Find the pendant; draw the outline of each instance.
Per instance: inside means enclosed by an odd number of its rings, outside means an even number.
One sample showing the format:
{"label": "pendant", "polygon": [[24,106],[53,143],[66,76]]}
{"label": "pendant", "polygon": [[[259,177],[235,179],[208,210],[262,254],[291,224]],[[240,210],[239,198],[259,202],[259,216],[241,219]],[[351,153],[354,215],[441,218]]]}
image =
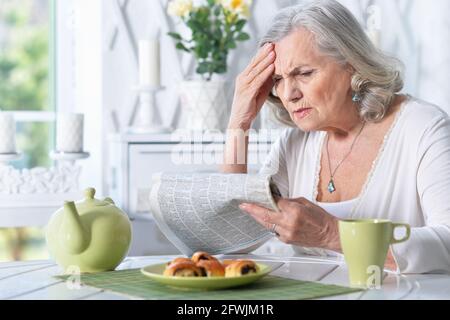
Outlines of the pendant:
{"label": "pendant", "polygon": [[328,190],[330,194],[334,193],[336,190],[336,188],[334,184],[334,181],[331,179],[328,185]]}

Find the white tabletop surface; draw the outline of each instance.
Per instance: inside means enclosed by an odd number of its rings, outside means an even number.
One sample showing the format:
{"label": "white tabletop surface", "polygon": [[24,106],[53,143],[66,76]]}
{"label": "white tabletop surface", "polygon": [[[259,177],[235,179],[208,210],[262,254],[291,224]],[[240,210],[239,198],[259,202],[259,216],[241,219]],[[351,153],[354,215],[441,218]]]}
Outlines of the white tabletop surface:
{"label": "white tabletop surface", "polygon": [[[34,299],[70,299],[120,300],[129,298],[120,295],[89,287],[83,287],[76,289],[69,289],[64,281],[52,277],[61,274],[61,269],[52,261],[27,261],[25,262],[18,262],[0,263],[0,299],[19,299],[23,300]],[[371,290],[328,298],[327,299],[359,300],[376,299],[388,300],[413,299],[427,299],[450,300],[450,275],[398,275],[388,273],[386,277],[382,288],[378,290]],[[261,262],[268,261],[284,262],[283,266],[272,273],[273,275],[306,281],[313,281],[330,284],[349,286],[347,269],[344,263],[332,258],[294,257],[287,258],[271,256],[240,255],[239,258],[247,257]],[[175,256],[151,256],[147,257],[129,257],[117,269],[119,270],[137,268],[156,263],[167,262]],[[219,256],[219,258],[235,258],[238,256]]]}

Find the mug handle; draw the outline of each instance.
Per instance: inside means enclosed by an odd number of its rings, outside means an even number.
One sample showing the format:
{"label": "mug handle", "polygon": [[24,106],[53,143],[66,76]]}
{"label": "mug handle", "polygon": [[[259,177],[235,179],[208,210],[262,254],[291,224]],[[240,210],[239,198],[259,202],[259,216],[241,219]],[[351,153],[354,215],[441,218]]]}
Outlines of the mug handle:
{"label": "mug handle", "polygon": [[[401,243],[406,241],[410,238],[411,230],[410,225],[406,224],[402,224],[394,223],[391,225],[393,226],[392,231],[392,237],[391,244],[396,244]],[[398,227],[402,227],[406,228],[406,235],[404,238],[400,239],[395,239],[395,232],[396,228],[400,228]]]}

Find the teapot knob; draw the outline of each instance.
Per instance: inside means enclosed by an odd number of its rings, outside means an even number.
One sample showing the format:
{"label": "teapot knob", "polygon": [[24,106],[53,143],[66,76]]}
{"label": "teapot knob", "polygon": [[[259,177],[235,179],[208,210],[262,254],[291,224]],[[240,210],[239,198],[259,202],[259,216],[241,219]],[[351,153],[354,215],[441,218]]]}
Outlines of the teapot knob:
{"label": "teapot knob", "polygon": [[114,201],[110,198],[108,197],[103,200],[103,201],[112,204],[110,205],[115,205]]}
{"label": "teapot knob", "polygon": [[96,192],[97,191],[93,188],[89,188],[87,189],[86,189],[84,193],[86,198],[92,200],[93,200]]}

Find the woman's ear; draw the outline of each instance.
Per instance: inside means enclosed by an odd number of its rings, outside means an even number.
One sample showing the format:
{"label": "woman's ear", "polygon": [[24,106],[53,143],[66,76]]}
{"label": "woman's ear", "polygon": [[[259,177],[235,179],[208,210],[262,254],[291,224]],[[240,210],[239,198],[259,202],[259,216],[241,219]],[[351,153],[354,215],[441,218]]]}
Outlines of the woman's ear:
{"label": "woman's ear", "polygon": [[344,68],[346,68],[344,69],[352,75],[356,73],[356,71],[354,67],[348,63],[346,63]]}

